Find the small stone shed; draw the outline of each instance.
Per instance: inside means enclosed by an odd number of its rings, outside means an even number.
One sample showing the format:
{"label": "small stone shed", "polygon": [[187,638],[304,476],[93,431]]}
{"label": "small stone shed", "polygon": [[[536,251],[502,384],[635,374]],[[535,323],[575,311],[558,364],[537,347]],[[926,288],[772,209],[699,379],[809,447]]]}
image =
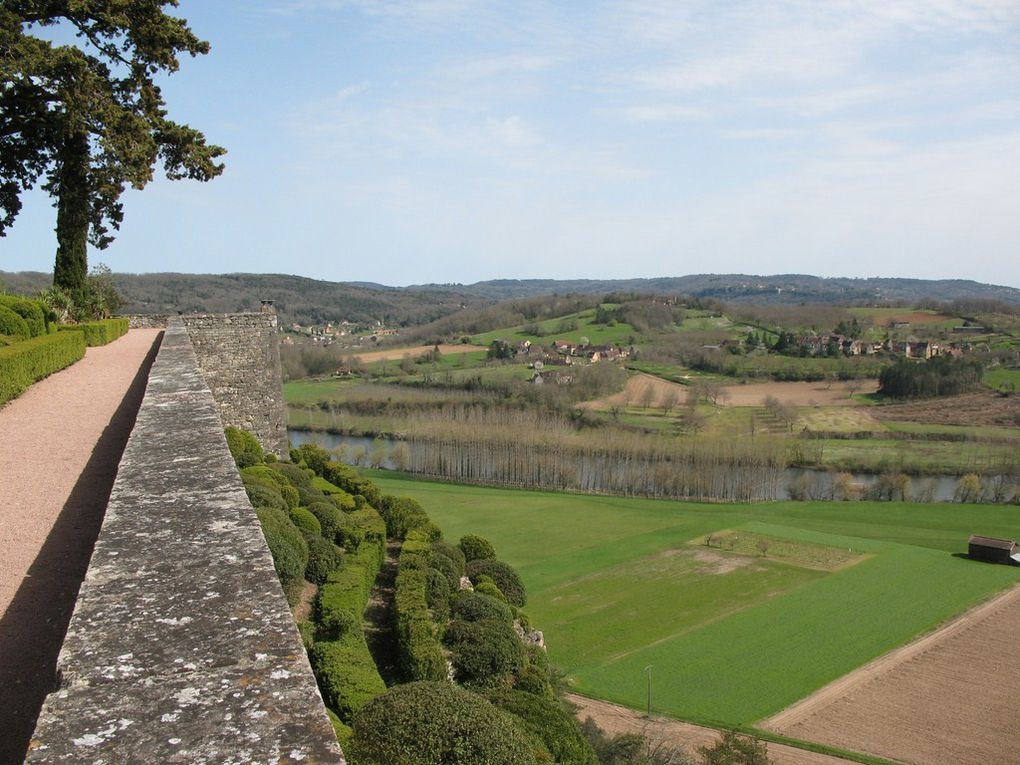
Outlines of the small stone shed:
{"label": "small stone shed", "polygon": [[969,548],[968,553],[970,558],[984,561],[1009,564],[1016,564],[1017,546],[1016,541],[986,537],[978,535],[971,535],[969,539]]}

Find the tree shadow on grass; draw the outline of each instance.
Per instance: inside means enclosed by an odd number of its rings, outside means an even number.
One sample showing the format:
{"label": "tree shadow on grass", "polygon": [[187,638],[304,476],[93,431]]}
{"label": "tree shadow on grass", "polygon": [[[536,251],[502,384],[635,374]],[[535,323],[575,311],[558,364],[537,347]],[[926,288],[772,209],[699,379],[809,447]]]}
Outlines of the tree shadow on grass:
{"label": "tree shadow on grass", "polygon": [[[154,341],[120,404],[102,433],[39,553],[0,622],[0,765],[22,765],[39,711],[46,696],[56,689],[56,663],[81,584],[89,564],[121,458],[144,394],[150,369],[162,340],[161,332]],[[44,481],[48,478],[41,474],[36,480]]]}

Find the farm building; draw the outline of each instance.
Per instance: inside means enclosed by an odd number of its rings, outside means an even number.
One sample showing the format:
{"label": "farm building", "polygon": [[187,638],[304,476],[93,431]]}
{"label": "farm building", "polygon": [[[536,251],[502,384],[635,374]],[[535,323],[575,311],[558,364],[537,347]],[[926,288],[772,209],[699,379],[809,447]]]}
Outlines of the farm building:
{"label": "farm building", "polygon": [[969,549],[968,553],[970,558],[992,562],[1012,564],[1020,563],[1020,557],[1017,553],[1017,545],[1015,541],[972,535],[969,539]]}

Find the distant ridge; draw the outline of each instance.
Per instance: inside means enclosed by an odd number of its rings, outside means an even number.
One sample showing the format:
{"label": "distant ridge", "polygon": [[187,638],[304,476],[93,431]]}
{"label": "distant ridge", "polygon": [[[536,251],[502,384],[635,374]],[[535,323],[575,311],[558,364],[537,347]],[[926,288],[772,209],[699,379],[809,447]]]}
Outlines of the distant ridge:
{"label": "distant ridge", "polygon": [[[793,274],[763,276],[739,274],[702,274],[673,277],[604,280],[504,279],[483,281],[472,284],[430,284],[396,287],[364,282],[332,282],[281,274],[240,274],[208,275],[159,273],[153,274],[115,274],[116,285],[127,301],[126,313],[221,312],[258,309],[261,300],[273,300],[284,323],[318,324],[330,321],[381,322],[393,325],[415,325],[432,321],[467,307],[503,300],[554,294],[600,294],[618,292],[674,294],[735,302],[767,304],[824,303],[915,303],[922,300],[996,300],[1020,305],[1020,289],[965,280],[934,280],[899,278],[830,278]],[[0,273],[0,281],[13,293],[34,294],[50,285],[52,275],[38,272]]]}

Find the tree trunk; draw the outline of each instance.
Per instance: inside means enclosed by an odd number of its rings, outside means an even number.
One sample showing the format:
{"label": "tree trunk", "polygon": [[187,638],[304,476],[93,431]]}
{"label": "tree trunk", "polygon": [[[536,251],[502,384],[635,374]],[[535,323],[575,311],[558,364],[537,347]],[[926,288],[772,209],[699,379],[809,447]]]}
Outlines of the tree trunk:
{"label": "tree trunk", "polygon": [[76,297],[84,289],[87,270],[87,240],[89,223],[88,204],[88,178],[89,150],[87,132],[81,131],[70,134],[59,151],[59,183],[56,232],[58,241],[54,270],[54,286],[62,288]]}

